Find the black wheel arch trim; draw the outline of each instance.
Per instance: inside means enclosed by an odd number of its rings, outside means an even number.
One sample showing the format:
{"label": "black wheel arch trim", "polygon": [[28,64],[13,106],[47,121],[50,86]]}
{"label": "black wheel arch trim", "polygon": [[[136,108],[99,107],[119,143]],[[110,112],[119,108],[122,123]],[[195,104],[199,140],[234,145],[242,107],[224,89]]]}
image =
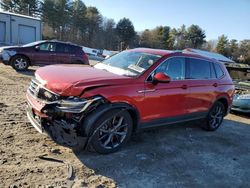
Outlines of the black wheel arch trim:
{"label": "black wheel arch trim", "polygon": [[[220,102],[222,102],[223,106],[224,104],[225,110],[225,115],[227,115],[229,113],[230,109],[229,101],[227,97],[225,96],[221,96],[217,98],[216,99],[213,103],[210,108],[211,109],[215,103],[219,101]],[[225,103],[226,101],[226,105]]]}
{"label": "black wheel arch trim", "polygon": [[[126,110],[130,113],[132,119],[134,124],[133,127],[134,130],[136,130],[140,120],[139,120],[140,118],[138,110],[136,109],[132,106],[126,103],[120,102],[122,103],[110,103],[102,104],[98,107],[94,111],[87,115],[82,124],[82,133],[86,136],[91,137],[93,133],[93,132],[92,128],[94,124],[98,119],[101,116],[105,113],[109,111],[117,109]],[[132,113],[134,114],[131,114]]]}

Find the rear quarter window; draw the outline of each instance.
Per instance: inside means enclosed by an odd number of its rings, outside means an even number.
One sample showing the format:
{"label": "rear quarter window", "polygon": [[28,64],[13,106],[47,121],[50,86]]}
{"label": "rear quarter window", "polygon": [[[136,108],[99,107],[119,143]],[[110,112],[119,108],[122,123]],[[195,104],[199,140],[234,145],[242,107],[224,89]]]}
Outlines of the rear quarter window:
{"label": "rear quarter window", "polygon": [[224,74],[224,73],[221,67],[218,63],[214,63],[214,64],[216,75],[217,78],[221,78]]}

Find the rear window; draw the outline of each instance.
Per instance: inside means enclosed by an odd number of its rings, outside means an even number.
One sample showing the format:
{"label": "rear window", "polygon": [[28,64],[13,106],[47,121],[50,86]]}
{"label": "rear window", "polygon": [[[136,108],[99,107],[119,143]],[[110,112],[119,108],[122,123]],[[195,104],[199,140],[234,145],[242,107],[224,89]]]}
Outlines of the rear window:
{"label": "rear window", "polygon": [[210,79],[211,77],[210,62],[204,60],[192,58],[188,58],[188,74],[187,79]]}
{"label": "rear window", "polygon": [[221,68],[221,67],[218,63],[214,63],[215,70],[217,78],[221,78],[224,74],[224,73]]}

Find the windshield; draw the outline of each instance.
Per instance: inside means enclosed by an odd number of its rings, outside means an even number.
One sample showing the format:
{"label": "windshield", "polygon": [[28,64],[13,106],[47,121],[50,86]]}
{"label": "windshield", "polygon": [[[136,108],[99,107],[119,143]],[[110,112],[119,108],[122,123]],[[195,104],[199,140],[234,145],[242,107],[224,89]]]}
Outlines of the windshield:
{"label": "windshield", "polygon": [[102,62],[95,65],[94,67],[96,68],[105,70],[119,75],[130,76],[138,76],[140,75],[158,60],[162,57],[161,56],[142,52],[128,51],[124,51],[122,52],[117,54],[107,59]]}
{"label": "windshield", "polygon": [[23,47],[29,47],[37,45],[41,43],[42,42],[44,41],[37,41],[35,42],[34,42],[23,45]]}

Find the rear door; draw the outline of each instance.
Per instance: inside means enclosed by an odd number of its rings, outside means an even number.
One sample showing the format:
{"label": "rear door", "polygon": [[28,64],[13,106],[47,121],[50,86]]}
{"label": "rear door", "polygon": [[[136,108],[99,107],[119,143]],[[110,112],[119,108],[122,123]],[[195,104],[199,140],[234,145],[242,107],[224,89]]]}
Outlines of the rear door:
{"label": "rear door", "polygon": [[70,46],[68,44],[58,43],[56,43],[56,63],[61,64],[67,64],[71,63],[71,61]]}
{"label": "rear door", "polygon": [[216,96],[216,88],[218,85],[213,65],[213,63],[206,60],[201,59],[197,58],[187,58],[187,66],[188,94],[186,95],[187,107],[187,112],[190,113],[200,113],[208,111],[211,106],[212,102]]}
{"label": "rear door", "polygon": [[52,42],[46,42],[41,44],[40,44],[34,47],[35,48],[33,56],[33,62],[36,62],[33,64],[44,66],[42,65],[46,65],[55,64],[56,62],[56,43]]}
{"label": "rear door", "polygon": [[82,48],[78,46],[70,45],[69,44],[70,59],[71,63],[76,63],[78,64],[83,62],[83,57]]}
{"label": "rear door", "polygon": [[[187,92],[185,76],[185,57],[172,57],[163,62],[156,70],[152,72],[152,73],[148,79],[145,83],[145,87],[144,94],[145,92],[144,110],[143,117],[144,117],[143,121],[159,120],[162,119],[165,123],[164,118],[180,116],[186,114],[186,108],[185,103]],[[171,81],[168,83],[162,83],[152,84],[152,78],[154,74],[159,72],[164,73],[171,77]]]}

